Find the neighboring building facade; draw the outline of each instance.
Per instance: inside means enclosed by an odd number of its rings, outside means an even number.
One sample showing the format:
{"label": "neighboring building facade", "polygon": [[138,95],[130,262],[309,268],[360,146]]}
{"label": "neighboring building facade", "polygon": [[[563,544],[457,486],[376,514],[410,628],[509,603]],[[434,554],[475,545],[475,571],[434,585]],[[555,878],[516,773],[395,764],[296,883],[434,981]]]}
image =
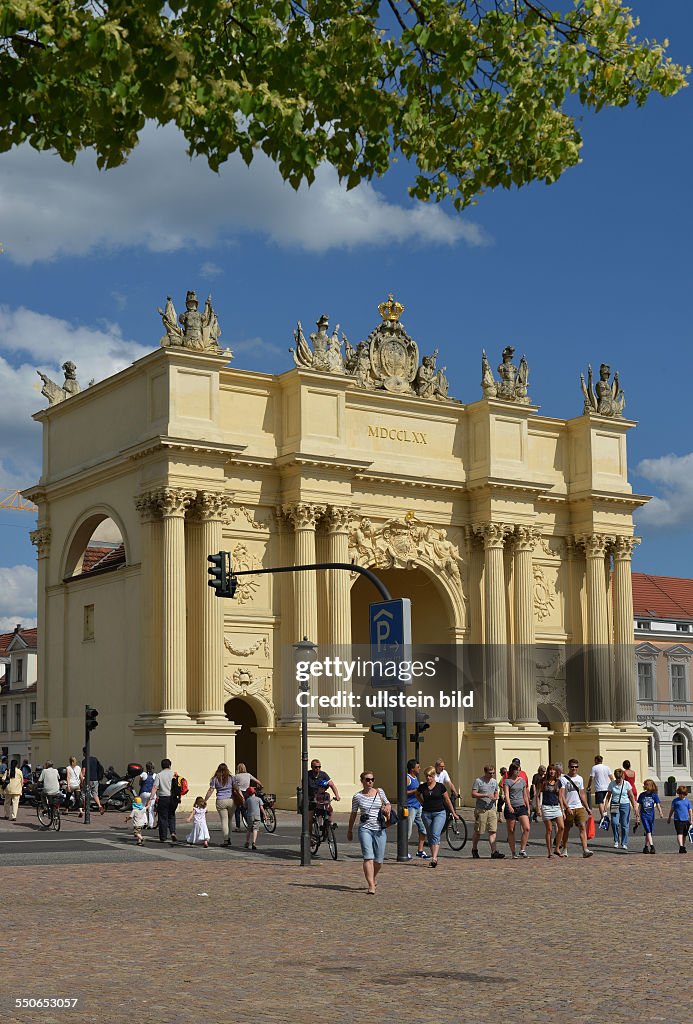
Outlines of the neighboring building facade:
{"label": "neighboring building facade", "polygon": [[[516,754],[531,766],[575,754],[589,764],[597,751],[613,762],[629,757],[641,775],[646,766],[646,737],[636,723],[636,685],[632,654],[632,512],[646,500],[634,494],[627,478],[626,433],[632,427],[601,374],[598,408],[590,380],[584,414],[565,420],[540,416],[527,395],[527,365],[512,366],[512,348],[506,348],[496,381],[484,355],[482,397],[466,405],[447,397],[447,380],[404,330],[398,303],[382,303],[380,325],[355,350],[320,320],[310,346],[298,325],[294,368],[279,375],[233,370],[208,332],[219,329],[210,304],[201,315],[190,292],[182,331],[170,301],[162,315],[167,332],[161,347],[127,369],[79,393],[60,392],[55,404],[35,415],[45,431],[42,480],[26,493],[40,508],[33,538],[38,553],[39,713],[32,735],[35,755],[60,760],[81,746],[85,702],[101,712],[93,746],[104,764],[170,757],[199,793],[218,763],[242,760],[288,804],[300,775],[300,724],[291,647],[305,635],[325,648],[367,642],[368,603],[378,597],[367,581],[342,571],[241,577],[235,600],[218,601],[207,584],[207,554],[227,548],[237,569],[350,560],[376,569],[394,596],[411,596],[415,641],[486,646],[478,676],[485,681],[484,721],[431,722],[423,757],[444,756],[457,783],[467,790],[483,762],[507,763]],[[394,748],[340,708],[310,714],[310,749],[348,793],[366,763],[389,788],[394,784]],[[627,647],[631,657],[578,664],[567,652],[590,642],[610,655]],[[339,684],[320,682],[314,691],[330,695]],[[87,552],[111,544],[99,564]],[[533,650],[532,658],[510,656],[511,651]],[[613,561],[614,601],[609,598]]]}
{"label": "neighboring building facade", "polygon": [[12,633],[0,634],[0,664],[4,664],[5,674],[0,686],[0,751],[10,759],[16,759],[20,765],[25,758],[32,762],[32,742],[30,733],[37,716],[37,628],[23,629],[19,623]]}
{"label": "neighboring building facade", "polygon": [[693,786],[693,695],[691,689],[691,659],[693,655],[693,580],[633,573],[634,622],[638,681],[638,720],[648,731],[648,771],[655,780],[664,783],[672,775],[678,783]]}

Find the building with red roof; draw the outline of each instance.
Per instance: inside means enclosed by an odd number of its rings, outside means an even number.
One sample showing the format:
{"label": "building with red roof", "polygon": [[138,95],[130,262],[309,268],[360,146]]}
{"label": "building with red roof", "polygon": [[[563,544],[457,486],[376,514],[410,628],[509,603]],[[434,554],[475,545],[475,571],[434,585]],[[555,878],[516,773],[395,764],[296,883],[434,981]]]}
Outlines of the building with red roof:
{"label": "building with red roof", "polygon": [[16,759],[20,765],[25,758],[31,761],[31,745],[30,730],[37,716],[37,628],[24,629],[19,623],[11,633],[0,634],[0,664],[4,665],[4,678],[0,678],[0,749],[8,760]]}

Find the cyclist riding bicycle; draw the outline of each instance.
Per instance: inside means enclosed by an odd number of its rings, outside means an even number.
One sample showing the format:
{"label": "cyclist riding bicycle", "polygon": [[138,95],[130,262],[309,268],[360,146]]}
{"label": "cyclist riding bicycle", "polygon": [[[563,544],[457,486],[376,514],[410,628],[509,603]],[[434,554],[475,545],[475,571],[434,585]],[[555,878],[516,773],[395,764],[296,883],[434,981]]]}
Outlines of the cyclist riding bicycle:
{"label": "cyclist riding bicycle", "polygon": [[312,829],[314,813],[317,810],[331,818],[333,812],[329,790],[333,792],[336,801],[340,802],[341,798],[336,785],[326,772],[321,770],[321,762],[314,758],[311,762],[311,769],[308,774],[309,818],[309,828]]}
{"label": "cyclist riding bicycle", "polygon": [[49,806],[59,803],[61,794],[60,776],[58,771],[53,765],[53,761],[46,761],[40,775],[38,782],[43,788],[43,793]]}

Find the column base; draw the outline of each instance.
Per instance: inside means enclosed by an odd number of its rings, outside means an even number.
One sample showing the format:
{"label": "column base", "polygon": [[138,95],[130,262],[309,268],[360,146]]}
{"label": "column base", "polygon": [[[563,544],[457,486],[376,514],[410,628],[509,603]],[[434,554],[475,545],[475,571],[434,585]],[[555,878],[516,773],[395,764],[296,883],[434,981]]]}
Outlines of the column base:
{"label": "column base", "polygon": [[465,725],[463,737],[463,784],[466,790],[465,801],[474,779],[482,774],[484,764],[493,763],[497,771],[497,778],[500,779],[500,768],[509,766],[510,761],[515,757],[520,758],[522,768],[531,779],[539,764],[547,765],[549,761],[549,742],[553,734],[541,725],[532,722],[515,725],[508,722],[499,722],[480,725]]}
{"label": "column base", "polygon": [[[323,768],[334,781],[343,800],[334,806],[339,810],[349,810],[351,798],[354,792],[362,787],[359,778],[364,766],[363,741],[369,729],[354,723],[343,725],[308,721],[308,751],[309,761],[316,757],[320,759]],[[272,776],[278,781],[276,790],[279,808],[296,810],[296,788],[301,782],[301,723],[281,722],[274,731],[272,738]]]}
{"label": "column base", "polygon": [[148,760],[153,762],[157,771],[163,757],[171,760],[172,768],[187,779],[190,791],[180,806],[185,810],[190,810],[196,796],[203,796],[207,791],[210,779],[220,763],[225,762],[232,770],[235,766],[235,737],[241,727],[225,719],[212,723],[175,719],[167,717],[147,718],[140,716],[131,726],[134,742],[134,758],[144,764]]}

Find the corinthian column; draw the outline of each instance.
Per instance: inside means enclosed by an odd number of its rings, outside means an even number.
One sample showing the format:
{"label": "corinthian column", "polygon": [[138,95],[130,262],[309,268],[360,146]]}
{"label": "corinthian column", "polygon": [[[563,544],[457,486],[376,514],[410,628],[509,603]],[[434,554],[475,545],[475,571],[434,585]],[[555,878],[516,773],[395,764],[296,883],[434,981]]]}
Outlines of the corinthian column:
{"label": "corinthian column", "polygon": [[[294,550],[293,565],[315,564],[316,559],[316,523],[325,510],[325,506],[311,503],[298,502],[284,507],[283,512],[294,527]],[[293,573],[294,616],[295,642],[306,637],[317,645],[318,637],[318,624],[316,571],[309,571]],[[310,686],[311,697],[318,694],[317,680],[312,680]],[[316,720],[319,716],[316,708],[308,708],[309,718]],[[295,700],[295,678],[293,684]]]}
{"label": "corinthian column", "polygon": [[47,735],[48,725],[46,718],[46,691],[48,680],[48,674],[46,670],[45,649],[45,638],[47,626],[46,607],[47,573],[51,539],[51,529],[44,525],[30,532],[31,543],[37,548],[38,568],[37,572],[38,594],[38,611],[37,649],[38,681],[36,697],[37,701],[37,713],[36,720],[32,727],[32,733],[43,734]]}
{"label": "corinthian column", "polygon": [[504,541],[511,528],[505,524],[491,523],[483,526],[479,531],[483,537],[485,557],[484,577],[485,615],[485,693],[486,719],[490,722],[508,722],[507,669],[507,633],[504,567]]}
{"label": "corinthian column", "polygon": [[532,556],[538,531],[534,527],[518,526],[515,531],[513,542],[514,572],[515,688],[513,721],[517,723],[537,723],[537,704],[534,665],[534,588]]}
{"label": "corinthian column", "polygon": [[605,558],[610,537],[594,533],[577,539],[584,545],[586,561],[588,644],[588,668],[589,718],[591,723],[604,724],[611,722],[610,680],[609,665],[609,639]]}
{"label": "corinthian column", "polygon": [[187,688],[189,713],[201,719],[224,719],[223,664],[223,637],[224,601],[216,597],[213,589],[207,585],[207,555],[220,551],[222,544],[222,518],[228,501],[224,495],[216,492],[200,491],[188,514],[186,545],[188,608],[188,673]]}
{"label": "corinthian column", "polygon": [[637,722],[637,684],[635,672],[635,660],[633,648],[633,607],[631,565],[632,553],[635,547],[639,542],[639,538],[619,536],[615,540],[612,550],[614,563],[614,617],[615,671],[614,705],[612,711],[614,723],[621,724]]}
{"label": "corinthian column", "polygon": [[[333,655],[343,659],[350,657],[351,635],[350,584],[350,573],[345,570],[328,570],[328,640]],[[348,531],[351,514],[350,509],[345,507],[328,506],[322,522],[327,534],[327,561],[348,563]],[[328,721],[333,722],[346,721],[353,722],[353,716],[348,708],[334,708],[330,707],[324,717]],[[325,693],[332,697],[338,690],[351,691],[351,683],[335,678],[326,679]]]}
{"label": "corinthian column", "polygon": [[142,552],[141,556],[142,572],[142,611],[141,615],[143,648],[142,672],[143,676],[141,689],[142,701],[140,712],[145,717],[159,715],[162,705],[161,671],[162,601],[162,524],[158,505],[152,494],[145,494],[135,499],[135,505],[142,521]]}
{"label": "corinthian column", "polygon": [[184,526],[186,510],[195,496],[195,492],[181,489],[164,488],[154,496],[163,521],[162,564],[163,574],[162,630],[162,716],[169,718],[187,718],[186,669],[186,601],[185,572],[185,537]]}

